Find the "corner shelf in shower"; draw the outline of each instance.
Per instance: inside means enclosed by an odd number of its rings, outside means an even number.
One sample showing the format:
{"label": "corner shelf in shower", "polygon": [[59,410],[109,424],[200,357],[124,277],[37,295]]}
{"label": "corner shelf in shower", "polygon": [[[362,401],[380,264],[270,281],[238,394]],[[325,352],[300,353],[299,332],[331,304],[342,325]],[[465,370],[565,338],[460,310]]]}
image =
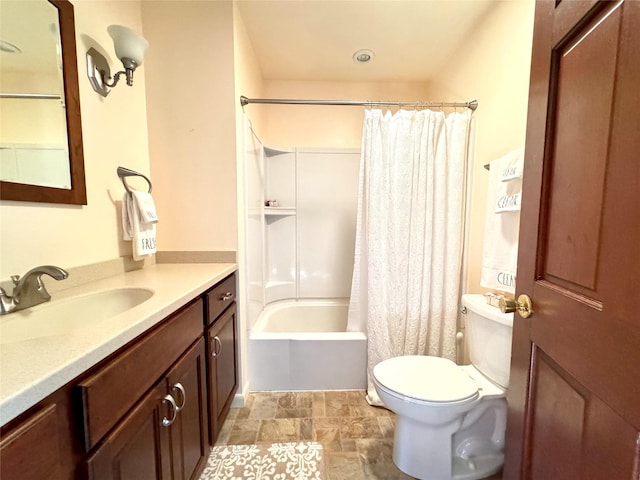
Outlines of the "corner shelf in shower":
{"label": "corner shelf in shower", "polygon": [[265,216],[289,216],[296,215],[296,207],[265,207],[264,212]]}
{"label": "corner shelf in shower", "polygon": [[294,148],[282,147],[278,147],[272,146],[265,144],[263,144],[263,145],[265,156],[270,157],[290,153],[294,153],[295,149]]}
{"label": "corner shelf in shower", "polygon": [[265,303],[269,303],[280,300],[294,298],[296,297],[296,282],[292,280],[285,281],[272,279],[266,281],[264,288],[265,298]]}

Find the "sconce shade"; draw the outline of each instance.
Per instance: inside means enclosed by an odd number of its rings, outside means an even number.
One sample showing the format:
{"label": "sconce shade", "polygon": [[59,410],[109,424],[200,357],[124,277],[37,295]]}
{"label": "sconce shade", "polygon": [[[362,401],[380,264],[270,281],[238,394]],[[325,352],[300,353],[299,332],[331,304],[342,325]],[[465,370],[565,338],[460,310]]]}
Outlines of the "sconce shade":
{"label": "sconce shade", "polygon": [[124,26],[118,25],[111,25],[106,29],[113,40],[116,56],[121,60],[125,58],[132,60],[139,67],[142,63],[144,54],[149,45],[148,41],[138,33]]}

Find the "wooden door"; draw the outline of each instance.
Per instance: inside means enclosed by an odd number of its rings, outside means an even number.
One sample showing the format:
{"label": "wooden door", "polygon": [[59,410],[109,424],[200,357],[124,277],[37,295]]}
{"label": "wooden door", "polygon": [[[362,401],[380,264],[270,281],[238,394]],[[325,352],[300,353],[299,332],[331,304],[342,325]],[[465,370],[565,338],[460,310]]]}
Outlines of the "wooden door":
{"label": "wooden door", "polygon": [[138,402],[132,410],[99,445],[95,451],[86,460],[87,476],[88,480],[167,480],[172,479],[169,433],[169,427],[163,425],[163,418],[173,418],[174,408],[163,400],[167,387],[164,379]]}
{"label": "wooden door", "polygon": [[174,397],[179,409],[175,422],[170,428],[171,442],[173,460],[174,480],[189,480],[198,478],[205,459],[208,454],[208,435],[206,395],[205,356],[204,341],[201,337],[178,361],[168,374],[168,393]]}
{"label": "wooden door", "polygon": [[638,480],[640,476],[640,316],[637,306],[640,297],[640,1],[607,2],[568,0],[554,1],[537,1],[536,10],[526,145],[517,294],[527,293],[532,299],[534,313],[528,320],[515,316],[504,479],[568,480],[575,479]]}
{"label": "wooden door", "polygon": [[218,318],[210,328],[208,332],[209,386],[209,401],[210,443],[214,444],[220,430],[229,410],[238,385],[237,380],[237,350],[236,327],[236,307],[235,302]]}

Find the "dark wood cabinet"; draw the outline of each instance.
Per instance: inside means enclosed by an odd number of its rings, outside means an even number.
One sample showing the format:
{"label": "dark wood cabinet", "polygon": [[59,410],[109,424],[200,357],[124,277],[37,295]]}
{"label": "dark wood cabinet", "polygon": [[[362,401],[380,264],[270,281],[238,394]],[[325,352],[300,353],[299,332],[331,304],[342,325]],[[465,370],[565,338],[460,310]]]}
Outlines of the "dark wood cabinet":
{"label": "dark wood cabinet", "polygon": [[207,436],[205,392],[205,350],[202,338],[180,358],[169,371],[136,405],[133,409],[100,444],[87,459],[87,479],[92,480],[191,480],[198,477],[203,462],[208,451]]}
{"label": "dark wood cabinet", "polygon": [[217,318],[207,331],[208,347],[207,356],[208,360],[209,402],[209,421],[210,443],[214,444],[229,410],[238,386],[237,363],[237,342],[236,335],[237,311],[235,301]]}
{"label": "dark wood cabinet", "polygon": [[80,422],[71,396],[71,384],[64,386],[0,428],[0,480],[40,480],[44,478],[48,480],[77,480],[81,478],[77,470],[83,454]]}
{"label": "dark wood cabinet", "polygon": [[[52,404],[35,413],[21,423],[22,424],[0,440],[0,479],[5,480],[40,480],[44,479],[59,480],[63,478],[60,468],[61,464],[56,405]],[[37,454],[37,461],[34,461],[34,454]]]}
{"label": "dark wood cabinet", "polygon": [[86,478],[90,480],[125,480],[129,479],[144,480],[171,480],[171,470],[169,432],[168,428],[162,425],[162,419],[172,417],[172,408],[163,400],[166,390],[166,381],[161,381],[137,403],[133,409],[104,440],[100,446],[86,460]]}
{"label": "dark wood cabinet", "polygon": [[204,466],[209,451],[227,415],[237,388],[236,279],[232,274],[102,361],[0,429],[0,479],[6,480],[197,480]]}
{"label": "dark wood cabinet", "polygon": [[208,453],[208,435],[206,393],[206,362],[204,340],[200,339],[170,371],[167,376],[169,394],[173,396],[179,409],[174,422],[170,427],[170,433],[174,471],[173,480],[189,480],[197,478],[200,472],[200,467]]}
{"label": "dark wood cabinet", "polygon": [[76,384],[81,397],[83,414],[86,451],[90,451],[104,436],[141,397],[171,366],[194,341],[203,334],[202,322],[203,314],[203,302],[199,299],[185,307],[165,320],[160,325],[126,348],[103,366]]}

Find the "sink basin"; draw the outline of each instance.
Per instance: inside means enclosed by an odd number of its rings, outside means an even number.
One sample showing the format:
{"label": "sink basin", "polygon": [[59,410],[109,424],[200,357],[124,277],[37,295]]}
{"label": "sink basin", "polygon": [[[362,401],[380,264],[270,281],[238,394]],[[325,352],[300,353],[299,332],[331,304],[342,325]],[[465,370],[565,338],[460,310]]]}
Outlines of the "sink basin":
{"label": "sink basin", "polygon": [[76,330],[82,329],[113,317],[144,302],[153,296],[153,290],[141,288],[117,288],[56,301],[16,312],[0,317],[0,344],[14,343],[38,338],[69,334]]}

